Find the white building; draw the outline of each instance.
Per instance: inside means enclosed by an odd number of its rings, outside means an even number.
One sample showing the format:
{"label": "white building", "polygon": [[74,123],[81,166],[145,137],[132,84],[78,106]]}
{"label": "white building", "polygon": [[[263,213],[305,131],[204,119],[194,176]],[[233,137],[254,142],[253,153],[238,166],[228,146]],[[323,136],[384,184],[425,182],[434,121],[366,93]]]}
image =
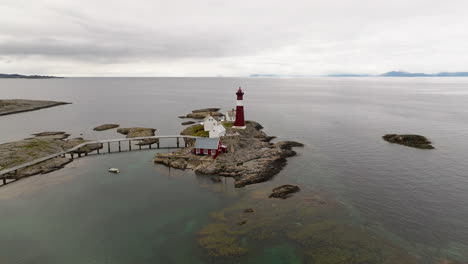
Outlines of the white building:
{"label": "white building", "polygon": [[226,135],[226,131],[225,127],[221,124],[214,126],[209,132],[209,137],[212,138],[219,138]]}
{"label": "white building", "polygon": [[218,125],[218,121],[213,117],[210,115],[209,115],[205,117],[203,125],[204,127],[204,131],[211,131],[213,128],[214,127]]}
{"label": "white building", "polygon": [[225,115],[225,121],[230,122],[234,122],[235,120],[236,115],[236,111],[234,109],[231,111],[227,111]]}

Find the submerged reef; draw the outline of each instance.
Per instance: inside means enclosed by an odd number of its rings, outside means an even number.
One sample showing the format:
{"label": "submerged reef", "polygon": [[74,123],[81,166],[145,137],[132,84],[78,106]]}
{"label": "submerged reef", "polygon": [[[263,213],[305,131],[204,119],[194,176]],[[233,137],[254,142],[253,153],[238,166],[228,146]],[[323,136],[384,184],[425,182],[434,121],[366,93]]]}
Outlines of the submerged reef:
{"label": "submerged reef", "polygon": [[[251,255],[268,247],[287,243],[296,247],[300,258],[304,259],[304,263],[337,264],[360,264],[364,263],[383,264],[392,264],[397,263],[414,264],[419,263],[417,258],[409,254],[403,249],[378,236],[370,231],[353,224],[344,208],[334,201],[319,193],[299,193],[287,200],[279,199],[268,199],[269,190],[265,188],[256,191],[236,201],[233,205],[211,214],[212,221],[203,227],[198,233],[198,243],[214,263],[234,258],[239,262]],[[254,208],[247,213],[245,208]]]}

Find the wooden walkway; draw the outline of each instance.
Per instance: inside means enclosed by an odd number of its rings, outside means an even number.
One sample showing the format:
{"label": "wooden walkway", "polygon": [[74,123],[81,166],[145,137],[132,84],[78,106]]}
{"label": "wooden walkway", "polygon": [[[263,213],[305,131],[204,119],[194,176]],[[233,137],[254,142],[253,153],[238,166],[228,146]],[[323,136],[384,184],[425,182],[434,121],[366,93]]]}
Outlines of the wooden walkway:
{"label": "wooden walkway", "polygon": [[[6,169],[0,171],[0,177],[3,181],[3,186],[12,181],[7,182],[7,178],[13,175],[17,174],[18,170],[31,166],[35,165],[39,163],[47,161],[57,157],[66,157],[67,153],[71,159],[74,159],[76,154],[78,158],[82,156],[77,150],[88,145],[102,144],[101,148],[92,151],[92,152],[96,151],[97,154],[100,154],[100,149],[104,149],[104,145],[108,144],[107,145],[107,152],[103,153],[112,153],[111,147],[111,143],[118,143],[118,151],[113,152],[122,152],[121,142],[128,142],[128,151],[132,151],[132,141],[139,141],[147,139],[176,139],[176,148],[180,148],[180,139],[195,139],[200,137],[193,136],[173,135],[165,135],[161,136],[153,136],[145,137],[125,138],[104,140],[90,141],[78,145],[72,148],[59,152],[40,158]],[[148,149],[152,149],[152,145],[156,144],[158,149],[160,148],[160,143],[158,142],[152,144],[148,144]],[[142,145],[138,145],[138,150],[142,150]],[[187,147],[187,142],[188,141],[184,140],[185,147]],[[86,155],[89,153],[85,153],[82,155]]]}

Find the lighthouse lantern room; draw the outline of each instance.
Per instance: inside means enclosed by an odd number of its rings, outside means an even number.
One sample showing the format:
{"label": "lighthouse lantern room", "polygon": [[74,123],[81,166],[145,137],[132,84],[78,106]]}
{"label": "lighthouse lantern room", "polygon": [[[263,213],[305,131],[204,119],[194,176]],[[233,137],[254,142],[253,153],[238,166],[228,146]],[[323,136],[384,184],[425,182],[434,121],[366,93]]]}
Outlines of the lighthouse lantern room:
{"label": "lighthouse lantern room", "polygon": [[237,97],[236,114],[235,122],[234,123],[233,128],[242,129],[246,129],[244,116],[243,97],[244,93],[241,88],[240,86],[236,93]]}

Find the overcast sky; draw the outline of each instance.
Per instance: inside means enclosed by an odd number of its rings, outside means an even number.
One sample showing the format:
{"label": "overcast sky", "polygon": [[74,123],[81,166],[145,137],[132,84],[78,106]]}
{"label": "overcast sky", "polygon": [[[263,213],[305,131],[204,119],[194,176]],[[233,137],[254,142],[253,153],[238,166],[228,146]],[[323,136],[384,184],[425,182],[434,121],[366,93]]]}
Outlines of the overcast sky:
{"label": "overcast sky", "polygon": [[417,72],[468,71],[468,0],[462,0],[280,0],[164,0],[0,0],[0,73],[47,74],[66,76],[244,76],[257,73],[267,73],[301,75],[316,75],[336,73],[380,73],[392,70],[403,70]]}

